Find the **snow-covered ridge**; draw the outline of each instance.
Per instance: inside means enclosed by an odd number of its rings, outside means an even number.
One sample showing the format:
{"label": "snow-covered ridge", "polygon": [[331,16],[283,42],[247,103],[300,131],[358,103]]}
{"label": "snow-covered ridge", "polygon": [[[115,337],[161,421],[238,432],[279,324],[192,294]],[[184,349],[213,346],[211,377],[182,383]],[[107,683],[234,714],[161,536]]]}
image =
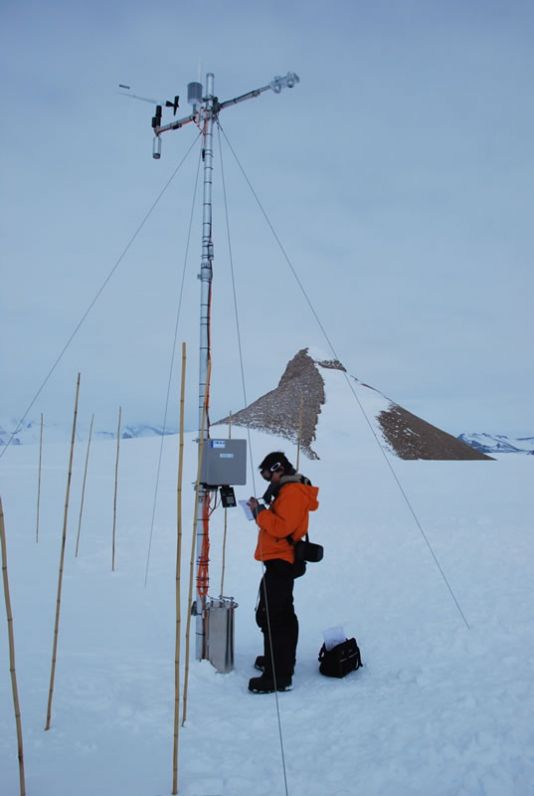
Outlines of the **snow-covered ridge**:
{"label": "snow-covered ridge", "polygon": [[517,453],[534,455],[534,436],[527,436],[515,437],[499,434],[481,433],[461,433],[458,438],[475,449],[483,453],[490,454]]}

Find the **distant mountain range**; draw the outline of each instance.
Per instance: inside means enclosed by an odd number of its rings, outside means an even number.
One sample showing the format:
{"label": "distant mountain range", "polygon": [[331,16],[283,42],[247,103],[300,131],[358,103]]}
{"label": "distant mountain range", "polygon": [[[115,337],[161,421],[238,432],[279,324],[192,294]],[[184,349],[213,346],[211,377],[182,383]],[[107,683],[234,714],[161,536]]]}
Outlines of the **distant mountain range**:
{"label": "distant mountain range", "polygon": [[[513,453],[534,455],[534,436],[526,437],[515,437],[497,434],[467,432],[460,435],[456,438],[480,453],[492,456],[496,454]],[[148,424],[124,425],[120,438],[125,439],[177,434],[177,429],[163,429],[160,425]],[[16,435],[11,444],[17,446],[23,444],[38,444],[40,435],[40,421],[27,421]],[[58,442],[66,442],[69,438],[70,430],[65,426],[55,424],[50,426],[45,423],[44,432],[45,443]],[[7,429],[13,429],[17,423],[0,424],[0,448],[8,442],[12,432]],[[114,439],[117,431],[107,430],[98,430],[93,433],[93,439]],[[88,428],[82,428],[77,433],[77,440],[88,439]]]}
{"label": "distant mountain range", "polygon": [[534,456],[534,436],[526,437],[515,437],[504,435],[481,433],[462,433],[458,438],[475,449],[483,453],[491,455],[495,454],[512,453],[529,454]]}
{"label": "distant mountain range", "polygon": [[[168,435],[178,433],[175,428],[164,429],[159,425],[144,423],[124,425],[121,430],[121,438],[126,439]],[[40,437],[40,421],[26,420],[13,438],[11,445],[32,444],[38,444]],[[43,437],[46,443],[64,442],[70,439],[71,430],[67,425],[53,424],[47,424],[45,419]],[[13,430],[18,426],[16,421],[0,423],[0,447],[9,443]],[[116,430],[94,430],[93,439],[116,439]],[[76,435],[77,440],[87,439],[89,434],[89,427],[79,426]]]}

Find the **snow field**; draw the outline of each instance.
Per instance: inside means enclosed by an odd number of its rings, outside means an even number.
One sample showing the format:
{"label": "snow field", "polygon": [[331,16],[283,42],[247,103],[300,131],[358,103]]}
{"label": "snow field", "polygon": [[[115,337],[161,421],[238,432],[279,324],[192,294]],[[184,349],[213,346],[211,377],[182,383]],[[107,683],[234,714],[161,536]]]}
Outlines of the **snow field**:
{"label": "snow field", "polygon": [[[326,373],[327,401],[320,418],[316,446],[320,461],[301,460],[301,467],[320,488],[320,510],[312,517],[311,538],[325,545],[325,559],[295,583],[295,598],[301,627],[294,690],[278,696],[290,796],[453,796],[524,796],[534,793],[534,619],[532,457],[507,457],[494,462],[406,462],[390,459],[468,622],[468,630],[420,532],[339,372]],[[147,588],[144,579],[159,438],[128,440],[122,444],[117,533],[117,571],[111,574],[111,537],[115,444],[96,440],[91,455],[79,559],[74,554],[85,445],[76,448],[67,548],[52,728],[44,733],[68,448],[65,444],[48,445],[44,451],[40,542],[35,544],[35,511],[38,448],[29,445],[10,450],[0,462],[0,492],[4,501],[28,793],[43,796],[144,796],[170,793],[172,772],[177,439],[166,438]],[[192,662],[187,725],[181,730],[180,793],[186,796],[265,796],[284,793],[275,696],[248,694],[247,684],[261,640],[252,616],[262,567],[253,561],[255,530],[238,509],[230,511],[225,593],[237,599],[234,672],[218,675],[207,662]],[[18,793],[16,741],[8,666],[5,611],[0,618],[0,788],[2,796]],[[366,666],[339,682],[319,676],[316,662],[324,627],[342,623],[348,635],[356,635]],[[186,602],[196,448],[191,433],[185,447],[182,601]],[[211,594],[219,594],[223,514],[218,509],[212,517]],[[294,446],[265,434],[252,433],[254,462],[278,446],[294,459]],[[238,499],[264,490],[257,477],[256,487],[237,488]]]}

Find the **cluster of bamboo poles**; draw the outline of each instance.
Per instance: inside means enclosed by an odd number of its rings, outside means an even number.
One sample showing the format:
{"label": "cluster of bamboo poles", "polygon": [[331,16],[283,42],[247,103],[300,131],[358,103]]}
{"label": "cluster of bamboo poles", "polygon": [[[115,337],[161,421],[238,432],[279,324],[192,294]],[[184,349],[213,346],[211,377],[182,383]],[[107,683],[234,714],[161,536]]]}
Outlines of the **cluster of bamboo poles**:
{"label": "cluster of bamboo poles", "polygon": [[[118,424],[116,438],[116,449],[112,533],[112,571],[115,571],[116,555],[116,537],[117,515],[120,447],[122,407],[119,408]],[[81,531],[85,500],[89,462],[95,416],[93,412],[89,428],[85,459],[76,537],[75,555],[76,559],[79,554]],[[39,543],[41,493],[43,451],[44,429],[44,417],[41,413],[38,466],[36,525],[36,542]],[[70,482],[72,472],[71,468],[74,448],[74,435],[71,441],[70,461],[68,478]],[[78,394],[75,400],[75,413],[77,413]],[[66,508],[68,508],[68,500],[66,500]],[[73,434],[76,432],[74,427]]]}
{"label": "cluster of bamboo poles", "polygon": [[[53,639],[50,677],[45,727],[45,731],[49,730],[51,726],[59,630],[61,611],[61,603],[69,508],[78,412],[81,375],[79,372],[77,377],[69,457],[61,542]],[[120,438],[122,413],[123,408],[119,407],[116,448],[112,535],[112,571],[116,570],[116,531]],[[78,555],[89,458],[94,420],[94,413],[91,420],[86,454],[76,541],[75,557]],[[38,540],[39,509],[41,476],[43,431],[43,415],[41,415],[41,426],[39,459],[37,529],[36,537]]]}
{"label": "cluster of bamboo poles", "polygon": [[[61,601],[64,567],[69,507],[78,411],[81,374],[77,373],[77,377],[72,428],[63,519],[53,639],[50,679],[45,726],[44,730],[49,730],[51,726],[61,607]],[[21,796],[25,796],[25,782],[22,726],[15,665],[15,651],[13,623],[8,577],[7,556],[7,547],[3,507],[0,497],[0,541],[2,557],[2,572],[7,619],[11,677],[17,734],[20,788]],[[36,542],[39,543],[41,491],[44,429],[44,417],[41,412],[40,421],[39,452],[37,492],[36,531]],[[121,407],[119,410],[113,515],[112,546],[112,570],[115,570],[115,553],[116,519],[121,418]],[[91,419],[85,462],[75,555],[78,555],[81,528],[90,449],[94,419],[94,413]]]}

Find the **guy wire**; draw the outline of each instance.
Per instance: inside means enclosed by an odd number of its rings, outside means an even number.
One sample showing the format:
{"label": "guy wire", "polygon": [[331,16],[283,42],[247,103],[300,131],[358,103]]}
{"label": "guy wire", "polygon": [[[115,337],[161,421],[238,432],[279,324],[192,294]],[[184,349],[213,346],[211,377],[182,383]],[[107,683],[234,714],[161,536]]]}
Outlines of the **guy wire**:
{"label": "guy wire", "polygon": [[[471,628],[448,579],[429,540],[402,484],[379,440],[370,420],[356,392],[348,374],[344,371],[345,379],[370,430],[409,510],[423,539],[467,629]],[[250,190],[286,261],[318,325],[331,352],[336,360],[340,361],[339,357],[295,269],[269,217],[249,179],[223,128],[219,125],[222,133]]]}
{"label": "guy wire", "polygon": [[179,298],[176,315],[174,333],[170,363],[162,429],[156,475],[151,521],[144,582],[145,587],[147,586],[154,526],[158,495],[164,438],[167,425],[168,408],[170,399],[170,395],[177,341],[178,329],[181,312],[185,279],[189,250],[194,212],[196,201],[200,168],[202,150],[200,148],[198,161],[189,221],[183,265],[182,275],[179,293]]}
{"label": "guy wire", "polygon": [[[227,237],[234,302],[234,307],[240,364],[244,406],[248,405],[243,358],[235,277],[230,231],[228,205],[220,132],[221,128],[217,119],[219,151],[220,155],[222,184],[224,201]],[[283,732],[276,678],[276,664],[274,656],[267,589],[264,577],[262,577],[263,591],[265,603],[268,633],[268,638],[271,659],[273,663],[273,673],[275,702],[281,757],[281,762],[286,796],[289,796]],[[250,463],[254,494],[256,494],[256,488],[250,429],[247,425],[247,433],[250,456]]]}
{"label": "guy wire", "polygon": [[70,345],[73,340],[103,292],[129,250],[178,172],[188,157],[202,133],[199,133],[163,187],[129,240],[91,301],[55,360],[10,436],[7,442],[0,452],[0,460],[22,427],[24,422]]}

